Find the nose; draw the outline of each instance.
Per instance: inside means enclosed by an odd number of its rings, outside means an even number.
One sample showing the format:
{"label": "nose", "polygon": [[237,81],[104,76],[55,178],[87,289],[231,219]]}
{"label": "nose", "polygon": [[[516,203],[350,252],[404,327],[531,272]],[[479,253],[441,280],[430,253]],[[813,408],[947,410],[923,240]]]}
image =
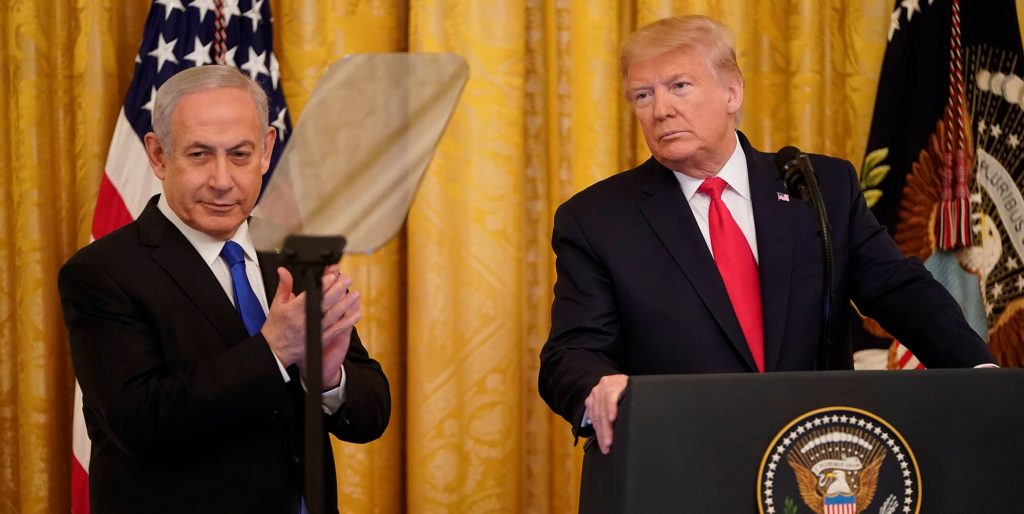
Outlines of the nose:
{"label": "nose", "polygon": [[208,186],[219,192],[225,192],[229,190],[233,187],[233,181],[231,171],[231,167],[226,154],[217,156],[212,165],[208,179]]}
{"label": "nose", "polygon": [[673,117],[674,117],[675,113],[669,97],[665,94],[659,91],[655,91],[652,95],[652,106],[654,117],[659,121]]}

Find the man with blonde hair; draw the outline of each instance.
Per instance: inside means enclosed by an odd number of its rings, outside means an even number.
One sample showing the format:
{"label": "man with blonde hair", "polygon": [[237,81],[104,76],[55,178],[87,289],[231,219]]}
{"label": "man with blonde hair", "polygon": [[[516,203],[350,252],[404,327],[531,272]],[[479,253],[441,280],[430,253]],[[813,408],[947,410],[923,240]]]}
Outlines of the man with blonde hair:
{"label": "man with blonde hair", "polygon": [[[146,151],[164,194],[153,197],[136,221],[84,247],[62,267],[58,281],[74,367],[83,392],[83,411],[91,441],[90,496],[93,513],[225,512],[294,513],[303,508],[303,375],[320,372],[325,389],[322,399],[324,427],[341,440],[363,443],[380,437],[391,415],[388,382],[379,364],[370,358],[353,326],[360,318],[359,295],[334,264],[323,275],[323,368],[305,370],[305,294],[293,294],[291,273],[276,265],[275,256],[256,253],[247,223],[271,160],[276,133],[268,124],[267,96],[259,85],[229,66],[204,66],[183,71],[168,80],[157,93],[153,110],[153,131],[145,136]],[[325,440],[325,484],[335,484],[331,445]],[[337,490],[326,486],[323,502],[336,513]]]}
{"label": "man with blonde hair", "polygon": [[[576,436],[596,435],[601,452],[610,452],[618,404],[630,375],[815,370],[823,301],[823,255],[813,212],[803,200],[790,199],[774,165],[775,155],[756,150],[737,128],[745,88],[728,28],[705,16],[682,16],[658,21],[638,30],[626,40],[621,53],[624,87],[653,157],[637,167],[596,183],[564,203],[555,214],[552,244],[557,257],[551,333],[541,353],[539,391],[552,409],[571,423]],[[811,156],[832,227],[834,270],[830,368],[852,368],[849,328],[851,299],[931,367],[969,367],[995,361],[984,343],[967,324],[957,304],[916,259],[906,259],[867,208],[853,168],[848,162],[819,155]]]}

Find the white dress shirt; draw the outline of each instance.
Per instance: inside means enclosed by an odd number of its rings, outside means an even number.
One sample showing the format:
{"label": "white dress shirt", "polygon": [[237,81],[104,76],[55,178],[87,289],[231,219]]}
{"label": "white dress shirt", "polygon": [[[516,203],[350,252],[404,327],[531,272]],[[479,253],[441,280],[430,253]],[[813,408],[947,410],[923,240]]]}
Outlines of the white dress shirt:
{"label": "white dress shirt", "polygon": [[[729,186],[723,190],[721,197],[748,242],[756,262],[759,262],[754,217],[749,182],[747,160],[737,137],[735,151],[716,176],[724,180]],[[710,239],[708,218],[710,202],[710,195],[696,193],[705,179],[691,177],[673,170],[692,211],[709,250],[713,252]]]}
{"label": "white dress shirt", "polygon": [[[165,196],[161,195],[156,206],[166,218],[174,224],[196,250],[212,271],[231,303],[235,304],[229,267],[224,259],[219,257],[225,242],[192,228],[182,221],[166,202]],[[244,252],[247,278],[265,313],[269,311],[269,307],[264,284],[256,255],[256,251],[249,232],[248,221],[239,226],[231,240],[240,245]],[[322,402],[325,413],[332,414],[338,410],[345,400],[346,375],[342,365],[341,381],[338,387],[322,393]],[[282,362],[274,355],[284,381],[289,382],[290,378]]]}

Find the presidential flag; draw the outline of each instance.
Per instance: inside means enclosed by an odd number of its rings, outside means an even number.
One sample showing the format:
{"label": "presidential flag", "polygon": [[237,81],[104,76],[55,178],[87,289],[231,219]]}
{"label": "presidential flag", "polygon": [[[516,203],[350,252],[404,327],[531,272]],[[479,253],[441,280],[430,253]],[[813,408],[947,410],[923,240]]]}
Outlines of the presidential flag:
{"label": "presidential flag", "polygon": [[[151,119],[155,93],[169,77],[186,68],[211,64],[224,64],[236,67],[263,86],[269,98],[269,122],[276,128],[278,139],[274,149],[271,167],[264,179],[265,187],[290,135],[292,128],[281,87],[279,63],[273,52],[270,6],[268,0],[155,0],[151,6],[134,66],[134,75],[115,127],[95,207],[91,235],[97,239],[135,219],[141,212],[152,195],[160,192],[160,186],[151,169],[144,149],[143,136],[152,130]],[[81,390],[76,386],[73,435],[72,490],[72,513],[89,513],[88,472],[91,445],[85,428]]]}
{"label": "presidential flag", "polygon": [[[1020,366],[1024,355],[1024,202],[1021,192],[1024,175],[1024,61],[1016,8],[1012,0],[896,0],[890,20],[887,46],[861,178],[865,198],[879,221],[886,225],[904,254],[918,257],[959,302],[970,325],[990,346],[1001,366]],[[921,368],[915,357],[897,343],[890,349],[890,368]]]}

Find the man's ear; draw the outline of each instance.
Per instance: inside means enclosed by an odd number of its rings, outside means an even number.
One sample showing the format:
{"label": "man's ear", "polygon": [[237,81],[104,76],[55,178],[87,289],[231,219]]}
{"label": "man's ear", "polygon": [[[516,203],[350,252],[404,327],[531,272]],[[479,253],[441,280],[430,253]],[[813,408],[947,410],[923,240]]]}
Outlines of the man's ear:
{"label": "man's ear", "polygon": [[263,153],[261,156],[261,175],[264,175],[269,169],[271,163],[273,151],[277,138],[276,127],[268,127],[264,136]]}
{"label": "man's ear", "polygon": [[744,85],[742,79],[738,77],[735,77],[730,80],[727,88],[728,92],[727,107],[730,114],[734,114],[740,111],[743,102],[744,92]]}
{"label": "man's ear", "polygon": [[163,181],[166,176],[166,154],[154,132],[148,132],[144,138],[144,143],[147,155],[154,173],[159,180]]}

